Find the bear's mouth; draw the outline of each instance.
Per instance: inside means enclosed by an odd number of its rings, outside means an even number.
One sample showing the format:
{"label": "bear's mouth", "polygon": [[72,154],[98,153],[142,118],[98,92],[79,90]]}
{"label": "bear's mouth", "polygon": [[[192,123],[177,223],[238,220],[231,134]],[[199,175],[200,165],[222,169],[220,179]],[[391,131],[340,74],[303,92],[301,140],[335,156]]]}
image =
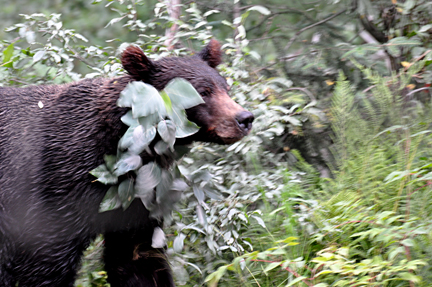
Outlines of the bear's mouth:
{"label": "bear's mouth", "polygon": [[221,133],[217,132],[221,129],[214,127],[206,129],[205,132],[209,140],[207,140],[207,141],[219,144],[226,145],[232,144],[242,139],[249,134],[252,126],[251,122],[247,128],[241,127],[240,125],[232,132],[233,136],[228,136],[226,132],[225,128],[223,128]]}

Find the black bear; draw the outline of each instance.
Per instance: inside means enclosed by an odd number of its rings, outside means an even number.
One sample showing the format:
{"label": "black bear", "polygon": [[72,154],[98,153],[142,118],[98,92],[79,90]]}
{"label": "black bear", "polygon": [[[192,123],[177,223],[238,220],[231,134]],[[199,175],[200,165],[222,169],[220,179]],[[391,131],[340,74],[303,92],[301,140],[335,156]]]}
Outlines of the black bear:
{"label": "black bear", "polygon": [[129,82],[136,80],[143,81],[161,90],[174,78],[180,77],[189,81],[202,96],[205,103],[187,110],[188,118],[201,127],[199,132],[183,140],[182,144],[198,141],[214,142],[222,144],[233,143],[249,133],[254,116],[234,102],[228,95],[228,86],[224,78],[217,73],[216,66],[221,63],[221,46],[216,40],[212,40],[199,54],[189,57],[170,57],[155,61],[148,59],[139,47],[130,46],[122,54],[121,61],[128,75],[110,79],[86,79],[72,84],[15,88],[0,88],[0,286],[7,287],[73,286],[77,269],[83,251],[98,234],[104,234],[105,239],[104,262],[111,286],[175,286],[163,250],[151,248],[153,230],[161,223],[148,217],[149,213],[139,200],[134,200],[126,211],[119,209],[102,213],[98,212],[99,205],[109,187],[98,182],[89,172],[101,164],[105,154],[116,154],[118,140],[128,128],[119,120],[128,110],[115,105],[120,93]]}

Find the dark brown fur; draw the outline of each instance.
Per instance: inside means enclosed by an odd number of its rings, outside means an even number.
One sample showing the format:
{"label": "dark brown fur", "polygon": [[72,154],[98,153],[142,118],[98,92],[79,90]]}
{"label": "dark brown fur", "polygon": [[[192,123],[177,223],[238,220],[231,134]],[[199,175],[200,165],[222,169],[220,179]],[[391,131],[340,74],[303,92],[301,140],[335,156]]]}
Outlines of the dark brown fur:
{"label": "dark brown fur", "polygon": [[[186,58],[165,58],[155,62],[150,61],[138,47],[130,47],[122,54],[122,62],[129,75],[111,79],[89,79],[65,85],[35,86],[24,88],[0,88],[0,286],[9,287],[16,286],[37,287],[41,286],[64,287],[73,285],[82,252],[96,235],[103,233],[105,237],[104,261],[111,286],[174,286],[163,251],[151,247],[152,232],[159,222],[148,217],[148,212],[139,200],[135,200],[126,211],[120,209],[102,213],[98,212],[99,204],[109,187],[95,181],[89,172],[102,163],[104,154],[115,154],[118,141],[127,128],[119,119],[127,110],[117,107],[116,102],[120,93],[128,83],[134,80],[142,80],[161,90],[172,78],[181,77],[191,82],[203,97],[206,103],[188,110],[188,117],[201,126],[200,132],[180,142],[187,143],[197,140],[221,143],[231,143],[240,139],[249,132],[253,116],[231,100],[227,94],[227,84],[214,68],[221,60],[220,44],[213,40],[198,56]],[[44,108],[37,107],[40,100]]]}

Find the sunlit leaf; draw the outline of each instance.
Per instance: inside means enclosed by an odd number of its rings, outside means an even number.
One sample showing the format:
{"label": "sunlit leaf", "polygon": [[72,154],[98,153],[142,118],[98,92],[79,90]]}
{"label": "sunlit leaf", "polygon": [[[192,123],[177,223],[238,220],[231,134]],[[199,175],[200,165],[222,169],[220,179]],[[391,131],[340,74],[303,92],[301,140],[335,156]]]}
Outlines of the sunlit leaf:
{"label": "sunlit leaf", "polygon": [[256,11],[264,15],[269,15],[271,12],[265,7],[260,5],[257,5],[253,6],[246,10],[251,11]]}
{"label": "sunlit leaf", "polygon": [[135,127],[139,125],[140,124],[137,119],[132,116],[132,112],[130,109],[125,115],[121,117],[121,121],[125,124],[131,127]]}
{"label": "sunlit leaf", "polygon": [[166,246],[166,237],[164,231],[159,227],[155,227],[153,232],[151,248],[162,248]]}
{"label": "sunlit leaf", "polygon": [[45,54],[46,51],[44,50],[40,50],[42,51],[39,51],[36,53],[35,54],[33,57],[33,61],[36,62],[40,61]]}
{"label": "sunlit leaf", "polygon": [[257,219],[258,224],[262,226],[264,228],[266,228],[266,226],[263,220],[263,219],[260,218],[260,217],[252,215],[252,216],[256,221]]}
{"label": "sunlit leaf", "polygon": [[166,110],[169,112],[171,112],[172,108],[172,103],[170,98],[166,92],[165,91],[161,91],[160,94],[165,105]]}
{"label": "sunlit leaf", "polygon": [[164,90],[168,95],[171,100],[173,107],[184,109],[188,109],[199,104],[205,103],[199,94],[195,89],[189,82],[181,78],[177,78],[168,83]]}
{"label": "sunlit leaf", "polygon": [[144,128],[140,125],[134,129],[132,136],[133,144],[129,147],[129,151],[135,154],[139,154],[143,152],[148,145],[152,142],[156,135],[156,128],[154,127],[149,128],[149,129],[144,131]]}
{"label": "sunlit leaf", "polygon": [[173,248],[176,253],[180,253],[183,249],[184,244],[184,240],[186,237],[187,236],[182,233],[178,233],[180,234],[174,239],[173,244]]}
{"label": "sunlit leaf", "polygon": [[[3,63],[6,63],[10,61],[13,55],[14,49],[14,45],[13,43],[9,45],[8,46],[3,52]],[[10,67],[12,66],[11,64]]]}
{"label": "sunlit leaf", "polygon": [[132,102],[133,100],[132,111],[134,118],[145,117],[151,114],[159,114],[163,119],[167,114],[165,105],[159,93],[153,86],[146,84],[142,82],[133,82],[128,84],[128,88],[132,90]]}

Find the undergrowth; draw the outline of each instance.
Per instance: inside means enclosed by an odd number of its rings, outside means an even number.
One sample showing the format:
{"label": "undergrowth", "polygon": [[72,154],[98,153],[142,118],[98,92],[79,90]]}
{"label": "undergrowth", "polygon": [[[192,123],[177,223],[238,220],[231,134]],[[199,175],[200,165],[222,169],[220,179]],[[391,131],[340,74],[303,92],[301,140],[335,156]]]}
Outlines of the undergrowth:
{"label": "undergrowth", "polygon": [[[243,286],[411,286],[430,286],[432,270],[430,266],[432,230],[432,207],[429,202],[432,193],[431,122],[430,103],[418,101],[407,96],[411,79],[422,69],[424,62],[415,63],[407,70],[384,77],[354,62],[370,82],[371,87],[365,92],[355,94],[353,88],[341,72],[332,99],[330,118],[334,134],[332,148],[335,161],[330,163],[333,177],[325,179],[313,178],[311,171],[307,176],[299,174],[299,179],[286,182],[277,210],[264,210],[267,232],[261,236],[255,236],[255,251],[238,256],[206,278],[210,286],[226,286],[235,284]],[[301,158],[298,167],[310,168]]]}

